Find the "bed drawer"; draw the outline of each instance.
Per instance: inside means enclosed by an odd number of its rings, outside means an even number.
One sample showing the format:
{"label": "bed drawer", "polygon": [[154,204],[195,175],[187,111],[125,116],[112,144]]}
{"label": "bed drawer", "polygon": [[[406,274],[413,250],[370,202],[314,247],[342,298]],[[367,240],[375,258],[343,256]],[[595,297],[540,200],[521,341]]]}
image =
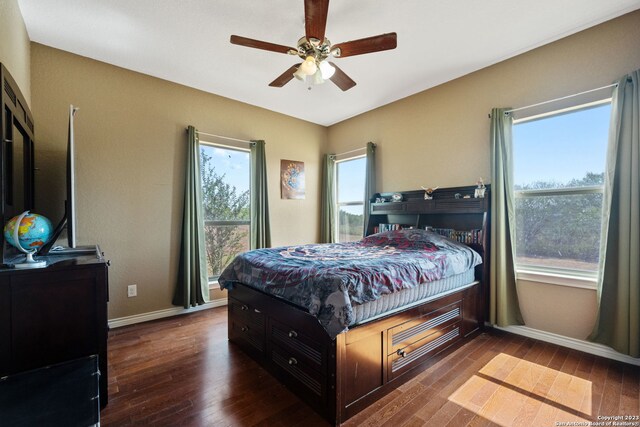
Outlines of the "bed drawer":
{"label": "bed drawer", "polygon": [[322,385],[324,381],[323,377],[315,364],[309,364],[306,360],[299,357],[298,354],[287,349],[271,344],[270,355],[271,362],[285,372],[306,390],[319,397],[323,396]]}
{"label": "bed drawer", "polygon": [[449,346],[461,338],[460,329],[460,323],[457,322],[430,335],[422,339],[397,350],[396,352],[388,356],[388,375],[389,381],[420,364]]}
{"label": "bed drawer", "polygon": [[462,301],[456,302],[403,323],[389,330],[388,337],[388,350],[389,354],[394,354],[400,349],[404,348],[410,344],[429,336],[440,330],[454,324],[462,319]]}
{"label": "bed drawer", "polygon": [[290,352],[292,356],[298,360],[302,360],[314,369],[320,370],[322,367],[322,348],[320,343],[306,335],[299,330],[290,327],[284,324],[272,319],[270,323],[270,330],[269,335],[271,342]]}
{"label": "bed drawer", "polygon": [[262,312],[253,306],[233,298],[229,298],[229,305],[228,309],[231,316],[238,319],[242,319],[246,322],[258,328],[262,328],[264,332],[265,317]]}
{"label": "bed drawer", "polygon": [[265,317],[263,313],[251,306],[233,298],[229,298],[228,334],[231,341],[235,342],[251,349],[256,350],[260,353],[264,353],[265,349]]}

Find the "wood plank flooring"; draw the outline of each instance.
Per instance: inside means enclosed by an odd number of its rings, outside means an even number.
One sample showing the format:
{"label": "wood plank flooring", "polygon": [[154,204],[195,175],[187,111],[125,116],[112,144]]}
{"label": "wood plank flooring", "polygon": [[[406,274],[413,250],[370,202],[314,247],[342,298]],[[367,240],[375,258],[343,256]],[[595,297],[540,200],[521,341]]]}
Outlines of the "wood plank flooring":
{"label": "wood plank flooring", "polygon": [[[598,416],[640,416],[640,368],[530,339],[497,331],[490,331],[474,339],[346,422],[344,426],[450,426],[454,427],[519,426],[557,426],[557,422],[598,421]],[[151,425],[166,426],[328,426],[326,422],[237,348],[227,341],[227,315],[226,306],[182,316],[115,329],[109,333],[109,404],[100,414],[103,426]]]}

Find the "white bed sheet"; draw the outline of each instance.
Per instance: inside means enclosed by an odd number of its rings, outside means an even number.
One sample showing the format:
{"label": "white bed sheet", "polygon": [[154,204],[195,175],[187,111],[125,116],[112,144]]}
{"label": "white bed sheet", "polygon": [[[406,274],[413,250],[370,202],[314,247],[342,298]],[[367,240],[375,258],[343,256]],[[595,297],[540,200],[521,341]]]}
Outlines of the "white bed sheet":
{"label": "white bed sheet", "polygon": [[462,289],[471,286],[476,283],[475,278],[474,269],[470,269],[465,272],[443,279],[427,283],[395,293],[384,295],[377,300],[359,305],[353,305],[354,319],[350,326],[361,324],[406,308],[413,305],[418,305],[436,298]]}

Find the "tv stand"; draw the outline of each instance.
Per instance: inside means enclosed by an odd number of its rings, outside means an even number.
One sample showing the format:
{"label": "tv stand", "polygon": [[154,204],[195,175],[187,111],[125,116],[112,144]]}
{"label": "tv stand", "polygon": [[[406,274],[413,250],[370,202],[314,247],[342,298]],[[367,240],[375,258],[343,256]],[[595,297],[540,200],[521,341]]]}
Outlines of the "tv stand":
{"label": "tv stand", "polygon": [[101,407],[107,404],[107,342],[108,262],[101,256],[93,255],[80,256],[45,257],[53,261],[45,268],[20,270],[8,268],[0,268],[0,377],[14,374],[92,355],[98,355],[100,374],[99,382]]}

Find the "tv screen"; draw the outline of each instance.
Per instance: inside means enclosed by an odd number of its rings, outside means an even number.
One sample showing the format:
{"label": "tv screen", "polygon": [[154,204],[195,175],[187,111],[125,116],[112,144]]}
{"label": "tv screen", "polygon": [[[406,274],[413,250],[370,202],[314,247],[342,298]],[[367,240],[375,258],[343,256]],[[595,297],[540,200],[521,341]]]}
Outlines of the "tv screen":
{"label": "tv screen", "polygon": [[76,201],[75,176],[75,167],[74,116],[79,109],[70,104],[69,111],[69,119],[67,153],[67,171],[66,187],[67,197],[65,209],[67,217],[67,240],[69,248],[76,248],[76,240],[75,236],[76,224],[76,212],[75,207]]}
{"label": "tv screen", "polygon": [[[76,211],[75,202],[76,198],[75,185],[75,154],[74,117],[79,108],[69,105],[69,117],[67,147],[66,176],[66,199],[64,203],[65,211],[63,217],[55,229],[51,240],[40,249],[39,254],[43,255],[59,253],[67,253],[71,250],[76,249]],[[67,246],[61,246],[58,240],[64,231],[66,231],[67,241]]]}

